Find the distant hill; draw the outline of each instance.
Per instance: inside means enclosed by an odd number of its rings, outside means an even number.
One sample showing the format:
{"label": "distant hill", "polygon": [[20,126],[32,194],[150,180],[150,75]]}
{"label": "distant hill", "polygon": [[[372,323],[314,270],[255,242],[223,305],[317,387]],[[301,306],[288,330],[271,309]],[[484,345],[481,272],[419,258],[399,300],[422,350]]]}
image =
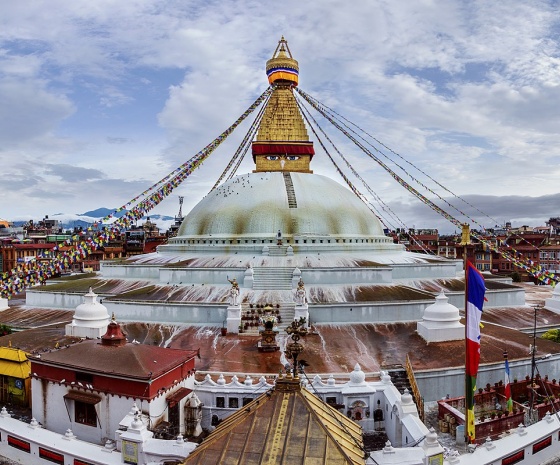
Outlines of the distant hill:
{"label": "distant hill", "polygon": [[[70,230],[81,227],[85,228],[113,213],[116,209],[109,209],[103,207],[80,214],[72,214],[58,213],[50,215],[48,219],[57,220],[61,223],[61,227],[65,230]],[[148,217],[163,231],[169,228],[174,221],[174,218],[170,216],[155,214],[157,215],[149,215],[141,219],[139,223],[144,222]],[[14,221],[14,226],[22,226],[29,221]],[[113,215],[120,218],[128,212],[124,210]],[[44,219],[43,218],[32,220],[37,224]]]}
{"label": "distant hill", "polygon": [[[80,216],[84,216],[91,217],[99,219],[101,219],[114,212],[116,210],[114,209],[110,209],[102,207],[95,210],[89,211],[82,214],[77,214]],[[114,217],[115,216],[119,218],[123,216],[127,213],[127,210],[123,210],[122,211],[115,213]]]}

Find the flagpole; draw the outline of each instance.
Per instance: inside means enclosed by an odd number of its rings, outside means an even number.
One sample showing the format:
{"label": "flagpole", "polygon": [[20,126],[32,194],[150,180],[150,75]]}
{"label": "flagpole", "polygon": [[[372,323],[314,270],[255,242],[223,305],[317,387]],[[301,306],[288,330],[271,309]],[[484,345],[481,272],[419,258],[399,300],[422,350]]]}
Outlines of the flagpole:
{"label": "flagpole", "polygon": [[462,230],[461,245],[463,245],[463,256],[464,276],[465,288],[464,303],[465,325],[465,398],[464,402],[465,408],[465,426],[464,431],[465,443],[469,444],[468,424],[469,416],[469,411],[467,403],[469,396],[469,382],[467,368],[469,365],[469,356],[467,332],[468,328],[468,306],[467,302],[468,297],[467,292],[468,287],[467,284],[467,247],[470,243],[470,229],[468,223],[464,223],[462,226]]}

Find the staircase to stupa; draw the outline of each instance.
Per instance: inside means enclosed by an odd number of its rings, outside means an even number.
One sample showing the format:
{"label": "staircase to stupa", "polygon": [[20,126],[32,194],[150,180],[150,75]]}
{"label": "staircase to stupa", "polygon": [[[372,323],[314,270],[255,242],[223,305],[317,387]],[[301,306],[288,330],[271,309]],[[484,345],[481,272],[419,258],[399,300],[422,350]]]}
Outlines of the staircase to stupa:
{"label": "staircase to stupa", "polygon": [[289,208],[297,208],[297,202],[291,176],[289,172],[285,172],[283,173],[286,190],[288,200],[288,204]]}
{"label": "staircase to stupa", "polygon": [[269,256],[287,256],[287,252],[288,246],[282,245],[272,245],[270,246],[269,247]]}
{"label": "staircase to stupa", "polygon": [[282,267],[253,267],[253,290],[292,290],[292,280],[294,268]]}
{"label": "staircase to stupa", "polygon": [[[276,315],[280,317],[276,328],[279,332],[279,334],[283,334],[286,328],[290,325],[294,318],[295,314],[295,303],[291,302],[283,302],[276,304],[272,304],[273,312]],[[242,323],[243,325],[247,324],[247,328],[243,332],[248,335],[259,335],[259,327],[257,324],[259,317],[258,310],[255,305],[252,310],[248,303],[242,303]]]}

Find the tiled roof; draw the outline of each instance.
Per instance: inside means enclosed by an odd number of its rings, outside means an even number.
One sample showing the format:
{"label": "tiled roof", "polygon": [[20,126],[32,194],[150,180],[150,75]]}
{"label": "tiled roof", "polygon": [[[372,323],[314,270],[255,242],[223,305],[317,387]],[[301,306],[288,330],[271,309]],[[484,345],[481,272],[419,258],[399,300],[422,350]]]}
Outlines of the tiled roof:
{"label": "tiled roof", "polygon": [[[112,346],[102,345],[99,340],[86,340],[67,347],[40,354],[40,362],[62,366],[73,369],[128,377],[138,379],[152,379],[167,372],[187,360],[194,358],[198,352],[191,350],[170,349],[151,345],[128,343],[122,346]],[[32,356],[30,360],[35,360]]]}
{"label": "tiled roof", "polygon": [[27,354],[23,351],[15,348],[5,347],[0,347],[0,374],[6,376],[14,377],[23,379],[29,377],[30,371],[30,364],[27,358]]}
{"label": "tiled roof", "polygon": [[274,389],[251,402],[223,421],[211,435],[184,461],[184,465],[196,465],[224,463],[235,465],[258,463],[273,465],[288,465],[310,463],[317,465],[330,464],[365,464],[360,426],[350,420],[306,390],[300,388],[299,378],[279,378]]}

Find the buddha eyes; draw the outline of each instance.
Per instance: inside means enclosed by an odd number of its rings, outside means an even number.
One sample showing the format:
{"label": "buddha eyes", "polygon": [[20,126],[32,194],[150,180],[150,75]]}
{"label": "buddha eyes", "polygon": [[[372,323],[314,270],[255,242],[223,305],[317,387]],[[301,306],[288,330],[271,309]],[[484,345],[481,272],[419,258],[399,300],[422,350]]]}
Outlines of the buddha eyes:
{"label": "buddha eyes", "polygon": [[[275,155],[270,155],[266,156],[266,158],[271,161],[275,161],[280,159],[282,157]],[[286,156],[285,158],[290,161],[295,161],[299,159],[300,158],[299,156],[291,155],[290,156]]]}

